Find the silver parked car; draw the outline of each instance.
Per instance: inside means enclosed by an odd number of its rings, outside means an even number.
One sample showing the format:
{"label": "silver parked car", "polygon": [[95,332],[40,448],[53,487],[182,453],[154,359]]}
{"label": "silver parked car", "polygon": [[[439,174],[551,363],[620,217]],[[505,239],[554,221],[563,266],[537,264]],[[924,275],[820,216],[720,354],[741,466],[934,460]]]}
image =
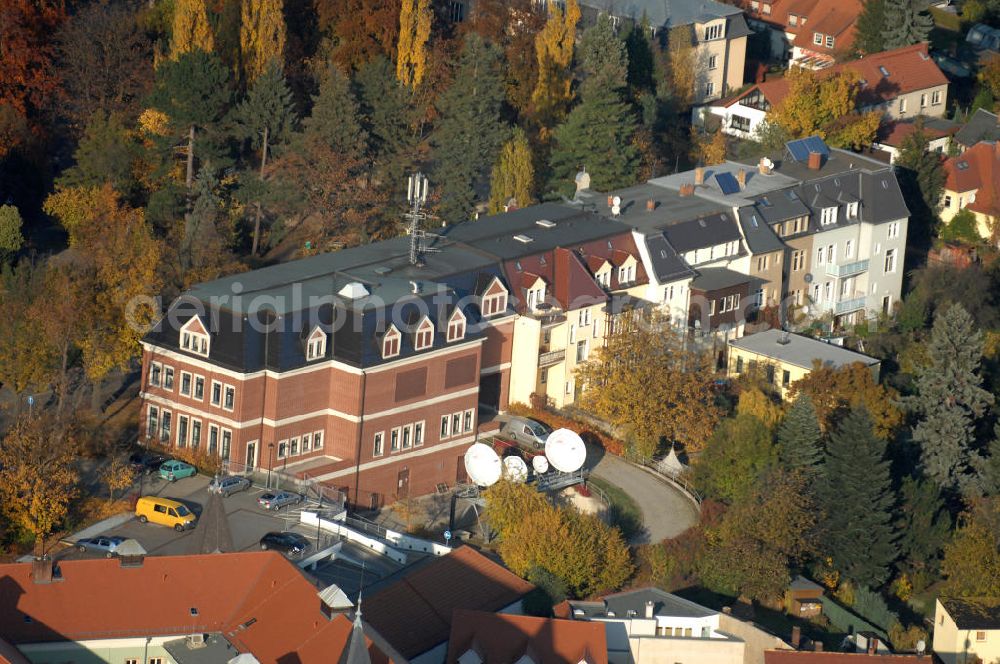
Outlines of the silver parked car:
{"label": "silver parked car", "polygon": [[530,446],[536,449],[543,449],[546,441],[551,431],[549,427],[542,423],[526,417],[513,416],[503,423],[500,431],[500,435],[511,439],[518,443]]}
{"label": "silver parked car", "polygon": [[284,507],[301,503],[304,498],[300,495],[295,493],[280,491],[275,492],[267,492],[261,495],[258,499],[258,504],[265,509],[276,511]]}
{"label": "silver parked car", "polygon": [[74,542],[74,546],[81,552],[92,551],[102,553],[108,558],[112,557],[117,554],[117,549],[127,538],[116,536],[99,536],[91,538],[82,538]]}
{"label": "silver parked car", "polygon": [[213,478],[208,487],[209,493],[218,493],[225,497],[237,492],[246,490],[250,488],[251,482],[248,478],[241,476],[225,475],[227,476],[217,477]]}

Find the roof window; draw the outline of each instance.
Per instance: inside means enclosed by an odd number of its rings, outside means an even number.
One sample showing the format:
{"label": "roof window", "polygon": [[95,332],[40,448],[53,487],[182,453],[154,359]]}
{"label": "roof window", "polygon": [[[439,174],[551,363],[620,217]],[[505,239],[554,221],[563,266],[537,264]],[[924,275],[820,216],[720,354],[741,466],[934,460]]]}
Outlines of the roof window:
{"label": "roof window", "polygon": [[535,221],[536,225],[543,228],[551,228],[555,227],[555,223],[549,220],[543,219]]}
{"label": "roof window", "polygon": [[513,236],[513,239],[519,242],[526,244],[531,242],[534,240],[531,237],[523,234],[518,234]]}
{"label": "roof window", "polygon": [[883,66],[880,65],[879,68],[880,73],[885,77],[889,77],[890,75],[889,71]]}

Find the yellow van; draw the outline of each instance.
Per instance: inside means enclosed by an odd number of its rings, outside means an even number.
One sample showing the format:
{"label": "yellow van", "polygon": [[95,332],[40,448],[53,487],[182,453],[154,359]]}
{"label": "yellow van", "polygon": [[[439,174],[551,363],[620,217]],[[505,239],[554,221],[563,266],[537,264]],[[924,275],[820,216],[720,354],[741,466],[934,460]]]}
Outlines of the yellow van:
{"label": "yellow van", "polygon": [[135,513],[141,523],[151,522],[157,524],[172,527],[179,532],[196,525],[196,516],[183,504],[175,500],[153,496],[144,496],[137,500]]}

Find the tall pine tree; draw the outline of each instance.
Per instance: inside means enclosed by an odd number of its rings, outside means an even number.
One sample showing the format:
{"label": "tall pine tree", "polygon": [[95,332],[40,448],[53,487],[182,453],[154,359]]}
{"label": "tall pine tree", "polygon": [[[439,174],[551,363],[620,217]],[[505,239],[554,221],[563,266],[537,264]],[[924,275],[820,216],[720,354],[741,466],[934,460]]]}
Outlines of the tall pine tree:
{"label": "tall pine tree", "polygon": [[951,530],[951,518],[945,507],[938,487],[932,482],[905,477],[900,487],[900,503],[898,527],[901,535],[899,542],[901,559],[905,560],[910,569],[935,571],[939,565],[941,552]]}
{"label": "tall pine tree", "polygon": [[355,79],[358,89],[362,125],[368,135],[370,156],[376,179],[393,191],[405,193],[406,176],[409,169],[414,162],[417,139],[412,124],[416,114],[412,104],[412,96],[409,90],[400,84],[395,75],[395,68],[389,60],[383,57],[378,57],[359,70]]}
{"label": "tall pine tree", "polygon": [[888,50],[896,49],[926,41],[934,24],[933,19],[926,9],[927,3],[923,0],[886,0],[884,11],[885,15],[883,49]]}
{"label": "tall pine tree", "polygon": [[505,97],[499,49],[483,41],[479,34],[467,34],[455,77],[451,87],[440,96],[437,105],[441,117],[432,137],[433,155],[435,162],[433,185],[441,192],[440,214],[446,222],[455,223],[470,219],[477,199],[488,191],[490,170],[496,160],[509,131],[501,116]]}
{"label": "tall pine tree", "polygon": [[826,515],[822,549],[829,555],[835,568],[845,577],[861,585],[877,588],[889,577],[891,566],[898,554],[893,523],[893,495],[889,464],[885,457],[886,442],[874,434],[872,420],[864,409],[856,409],[849,412],[830,436],[825,460],[824,479],[820,486],[820,500]]}
{"label": "tall pine tree", "polygon": [[575,175],[583,166],[590,173],[592,187],[604,191],[634,184],[639,163],[639,154],[632,141],[636,126],[634,112],[624,97],[628,63],[625,45],[617,36],[608,16],[602,15],[596,24],[584,33],[579,47],[584,77],[580,91],[581,102],[570,113],[565,123],[557,128],[554,135],[555,142],[550,159],[552,188],[563,194],[571,194]]}
{"label": "tall pine tree", "polygon": [[862,11],[857,20],[854,44],[855,49],[862,54],[866,55],[883,51],[885,38],[885,10],[886,0],[865,0]]}
{"label": "tall pine tree", "polygon": [[800,394],[793,403],[777,432],[778,450],[778,457],[781,464],[790,469],[800,469],[813,474],[820,471],[824,453],[821,443],[822,435],[812,398],[807,394]]}
{"label": "tall pine tree", "polygon": [[976,474],[977,454],[974,450],[974,423],[994,401],[993,395],[981,387],[982,380],[978,373],[983,351],[983,336],[964,307],[957,303],[936,315],[928,348],[930,364],[919,371],[916,382],[917,394],[908,401],[921,417],[913,432],[913,438],[920,446],[923,472],[941,488],[969,495],[979,492],[980,479]]}

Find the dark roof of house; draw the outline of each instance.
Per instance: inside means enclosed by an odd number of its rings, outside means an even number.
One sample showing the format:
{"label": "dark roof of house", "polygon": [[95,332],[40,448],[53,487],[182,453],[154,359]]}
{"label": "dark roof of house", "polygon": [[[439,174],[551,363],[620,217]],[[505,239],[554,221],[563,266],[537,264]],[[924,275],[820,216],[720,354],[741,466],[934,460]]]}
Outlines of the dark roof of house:
{"label": "dark roof of house", "polygon": [[650,233],[644,236],[650,262],[654,269],[656,278],[660,283],[664,283],[693,276],[694,272],[680,257],[665,236],[661,233]]}
{"label": "dark roof of house", "polygon": [[800,575],[798,575],[789,585],[790,590],[823,590],[823,587],[815,582]]}
{"label": "dark roof of house", "polygon": [[759,214],[755,206],[744,206],[738,210],[740,225],[749,250],[753,254],[760,254],[783,250],[786,246],[777,236],[763,215]]}
{"label": "dark roof of house", "polygon": [[955,135],[955,140],[966,147],[970,147],[982,141],[995,141],[1000,140],[1000,118],[986,109],[980,108]]}
{"label": "dark roof of house", "polygon": [[959,629],[970,630],[1000,630],[1000,598],[970,598],[962,599],[954,598],[952,599],[941,599],[942,604],[956,624]]}
{"label": "dark roof of house", "polygon": [[518,661],[527,654],[533,661],[546,664],[578,664],[585,661],[591,664],[607,664],[608,658],[605,626],[599,622],[577,621],[554,618],[545,618],[464,610],[454,611],[447,656],[445,660],[446,664],[456,664],[462,655],[471,649],[482,655],[482,664],[509,664]]}
{"label": "dark roof of house", "polygon": [[740,233],[732,213],[728,211],[709,215],[690,220],[669,225],[663,229],[665,235],[673,247],[681,254],[701,248],[718,245],[742,239]]}
{"label": "dark roof of house", "polygon": [[[659,230],[669,225],[727,211],[732,206],[697,196],[681,196],[676,188],[665,186],[661,183],[664,178],[658,178],[651,181],[620,190],[611,191],[608,196],[619,196],[621,200],[621,213],[615,220],[642,231]],[[604,195],[589,191],[588,200],[593,200],[596,212],[607,218],[612,218],[612,210],[607,204]],[[647,209],[647,200],[653,200],[655,208],[651,211]]]}
{"label": "dark roof of house", "polygon": [[714,268],[703,268],[698,270],[699,274],[694,279],[691,284],[691,288],[703,291],[714,291],[727,288],[741,284],[747,283],[751,280],[750,276],[722,267],[716,267]]}
{"label": "dark roof of house", "polygon": [[405,657],[412,658],[448,640],[454,610],[461,609],[496,612],[516,602],[535,587],[471,547],[463,546],[410,571],[364,600],[366,620],[397,650]]}
{"label": "dark roof of house", "polygon": [[573,612],[582,611],[585,618],[606,617],[612,612],[616,618],[637,617],[642,618],[645,614],[647,602],[653,602],[654,615],[667,617],[696,618],[710,617],[718,612],[657,588],[648,587],[601,597],[599,601],[570,601],[569,604]]}
{"label": "dark roof of house", "polygon": [[759,196],[756,200],[755,209],[768,224],[776,223],[809,215],[810,211],[800,197],[795,187],[791,187]]}
{"label": "dark roof of house", "polygon": [[[671,0],[667,2],[652,0],[627,0],[623,2],[613,2],[609,0],[583,0],[582,5],[613,14],[620,17],[629,18],[637,21],[645,17],[653,26],[670,28],[725,17],[732,17],[731,22],[741,22],[743,27],[749,32],[746,22],[738,8],[712,0]],[[739,33],[734,30],[733,38],[749,33]]]}

